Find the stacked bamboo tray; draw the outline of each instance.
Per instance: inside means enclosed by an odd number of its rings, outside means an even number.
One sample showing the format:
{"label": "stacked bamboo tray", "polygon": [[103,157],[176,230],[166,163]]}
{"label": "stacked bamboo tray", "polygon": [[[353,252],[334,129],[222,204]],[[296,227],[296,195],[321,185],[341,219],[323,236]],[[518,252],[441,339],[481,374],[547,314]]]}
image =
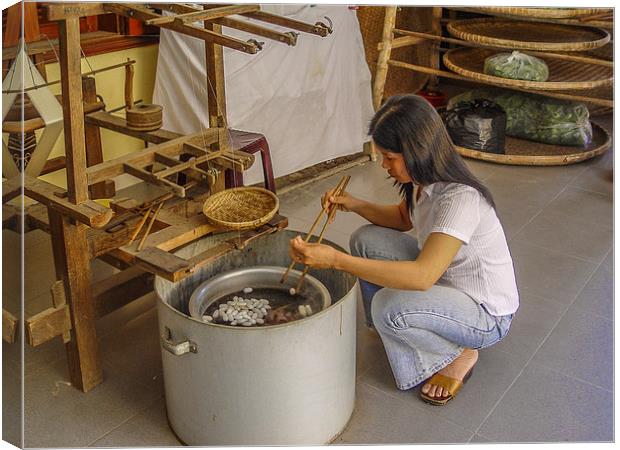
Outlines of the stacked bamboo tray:
{"label": "stacked bamboo tray", "polygon": [[[608,31],[581,23],[578,27],[563,23],[531,22],[529,16],[543,20],[588,17],[600,18],[609,12],[596,9],[538,8],[475,8],[486,14],[496,14],[513,18],[495,17],[451,21],[447,26],[449,33],[457,39],[442,38],[443,41],[460,44],[460,47],[448,50],[443,57],[444,64],[455,76],[446,74],[448,78],[462,79],[522,91],[533,92],[557,98],[584,102],[608,108],[613,105],[611,93],[613,88],[613,61],[596,58],[584,53],[601,48],[611,40]],[[542,144],[506,136],[505,155],[492,154],[459,147],[458,151],[464,156],[504,164],[535,165],[564,165],[579,162],[601,154],[608,150],[611,144],[610,135],[603,129],[593,123],[593,140],[587,147],[572,147]],[[543,59],[549,67],[549,80],[544,82],[536,82],[503,78],[484,74],[483,70],[485,58],[500,52],[518,50]],[[528,21],[523,20],[529,13]]]}

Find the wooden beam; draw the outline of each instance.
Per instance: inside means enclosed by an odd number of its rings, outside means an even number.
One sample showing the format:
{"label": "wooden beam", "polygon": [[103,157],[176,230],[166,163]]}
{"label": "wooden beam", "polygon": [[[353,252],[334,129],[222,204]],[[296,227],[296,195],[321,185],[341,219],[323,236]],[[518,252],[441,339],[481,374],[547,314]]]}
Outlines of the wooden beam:
{"label": "wooden beam", "polygon": [[22,194],[22,180],[20,175],[6,180],[2,182],[2,203],[4,204],[17,197]]}
{"label": "wooden beam", "polygon": [[78,18],[80,17],[104,14],[107,12],[103,7],[103,3],[94,2],[90,3],[48,3],[45,7],[47,10],[47,19],[50,21],[56,21],[69,18]]}
{"label": "wooden beam", "polygon": [[259,21],[260,21],[277,25],[299,31],[324,37],[330,33],[326,27],[318,25],[311,25],[307,23],[284,17],[261,11],[251,13],[246,13],[242,15]]}
{"label": "wooden beam", "polygon": [[[224,17],[211,20],[216,24],[243,31],[252,34],[284,43],[291,46],[295,46],[297,42],[297,34],[292,32],[287,32],[283,33],[264,27],[260,26],[248,21],[235,19],[228,17]],[[165,10],[178,14],[193,12],[203,10],[197,7],[184,4],[171,4],[159,3],[157,6]]]}
{"label": "wooden beam", "polygon": [[174,22],[189,23],[195,22],[201,20],[207,21],[224,17],[231,15],[260,11],[260,5],[232,5],[230,6],[226,6],[189,12],[170,16],[165,16],[158,18],[151,19],[144,21],[148,25],[160,25]]}
{"label": "wooden beam", "polygon": [[130,153],[115,159],[107,161],[92,167],[86,168],[86,173],[88,180],[88,184],[93,184],[113,177],[124,173],[124,165],[130,165],[138,167],[143,167],[154,162],[154,153],[156,152],[169,156],[173,156],[178,154],[184,143],[193,139],[206,145],[211,145],[218,141],[220,135],[224,130],[210,128],[199,133],[189,136],[183,136],[137,152]]}
{"label": "wooden beam", "polygon": [[147,247],[135,256],[138,266],[149,272],[150,272],[174,282],[178,281],[191,273],[192,267],[190,263],[185,259],[179,257],[155,247]]}
{"label": "wooden beam", "polygon": [[153,184],[157,185],[169,190],[179,197],[185,197],[185,188],[182,186],[175,183],[171,182],[152,173],[135,166],[128,164],[124,164],[124,172],[128,174],[136,177]]}
{"label": "wooden beam", "polygon": [[67,193],[63,189],[37,178],[24,176],[24,194],[29,197],[42,203],[82,223],[91,227],[100,228],[107,224],[113,215],[113,211],[91,200],[86,200],[78,205],[74,204],[67,199],[62,197]]}
{"label": "wooden beam", "polygon": [[[227,116],[225,86],[224,70],[223,49],[220,45],[212,43],[205,42],[206,73],[207,81],[207,95],[209,122],[211,128],[220,127],[227,128]],[[216,33],[221,33],[221,26],[205,21],[204,24],[205,29],[210,30]],[[216,149],[220,149],[219,145]]]}
{"label": "wooden beam", "polygon": [[27,343],[32,346],[38,346],[56,337],[70,332],[71,328],[71,321],[68,305],[64,305],[59,307],[51,307],[26,319],[26,327],[25,331]]}
{"label": "wooden beam", "polygon": [[86,393],[102,382],[103,376],[95,325],[95,318],[91,290],[91,280],[90,261],[87,240],[88,227],[80,224],[73,225],[69,219],[52,208],[48,208],[51,235],[57,279],[62,279],[67,303],[70,309],[71,327],[71,339],[66,345],[70,379],[71,383]]}
{"label": "wooden beam", "polygon": [[[168,29],[209,42],[221,45],[250,54],[254,54],[259,51],[259,47],[255,44],[219,34],[202,28],[190,25],[173,22],[159,25],[162,28]],[[138,4],[125,4],[109,3],[105,5],[105,11],[118,14],[143,21],[163,17]]]}
{"label": "wooden beam", "polygon": [[79,16],[59,21],[59,36],[63,115],[67,177],[67,189],[70,203],[78,204],[88,200],[88,185],[85,171],[87,167],[84,128],[84,117],[82,96],[80,39]]}
{"label": "wooden beam", "polygon": [[[85,124],[85,135],[86,157],[87,166],[89,167],[103,162],[103,155],[100,131],[98,126],[90,124]],[[96,88],[95,77],[82,77],[83,101],[88,104],[93,104],[98,102]],[[106,194],[106,190],[105,181],[103,181],[89,186],[92,198],[105,198]],[[130,65],[129,67],[134,67]]]}
{"label": "wooden beam", "polygon": [[103,128],[107,129],[154,144],[158,144],[182,137],[182,135],[177,133],[172,132],[161,129],[148,132],[132,130],[127,127],[127,123],[125,119],[111,114],[105,111],[99,111],[85,116],[85,122],[90,125],[94,125]]}
{"label": "wooden beam", "polygon": [[8,343],[14,343],[16,340],[19,322],[17,318],[12,314],[3,308],[2,311],[2,332],[3,340]]}
{"label": "wooden beam", "polygon": [[12,205],[2,205],[2,228],[10,230],[20,234],[22,233],[21,227],[22,217],[21,208],[18,208]]}

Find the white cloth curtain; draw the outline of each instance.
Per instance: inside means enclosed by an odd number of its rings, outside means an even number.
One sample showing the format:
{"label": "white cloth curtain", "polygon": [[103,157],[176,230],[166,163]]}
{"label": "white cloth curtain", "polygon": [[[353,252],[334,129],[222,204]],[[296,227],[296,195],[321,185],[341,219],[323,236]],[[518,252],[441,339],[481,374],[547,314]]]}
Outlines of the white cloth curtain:
{"label": "white cloth curtain", "polygon": [[[224,55],[227,115],[230,127],[264,134],[269,143],[275,177],[282,176],[320,162],[361,151],[363,142],[367,140],[366,129],[373,113],[370,82],[371,76],[365,60],[363,43],[355,11],[345,6],[315,5],[287,5],[265,5],[261,9],[313,24],[319,20],[327,24],[326,15],[333,23],[334,33],[324,38],[304,33],[299,36],[295,47],[227,28],[223,29],[224,34],[245,40],[254,38],[264,43],[264,48],[255,55],[251,55],[225,48]],[[164,107],[163,127],[186,135],[208,127],[207,92],[211,89],[206,78],[203,41],[162,29],[153,102]],[[244,175],[246,185],[262,181],[261,161],[257,154],[257,161]],[[255,21],[255,23],[280,31],[290,31],[276,26]]]}

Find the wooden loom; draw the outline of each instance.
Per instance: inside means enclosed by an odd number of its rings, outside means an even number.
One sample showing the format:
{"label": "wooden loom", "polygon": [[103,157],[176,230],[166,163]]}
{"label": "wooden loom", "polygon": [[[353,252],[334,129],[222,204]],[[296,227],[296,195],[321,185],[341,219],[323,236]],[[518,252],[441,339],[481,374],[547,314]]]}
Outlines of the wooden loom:
{"label": "wooden loom", "polygon": [[[57,282],[52,286],[53,306],[25,321],[25,334],[30,345],[38,345],[60,335],[66,345],[71,383],[86,393],[103,381],[102,368],[95,328],[96,319],[151,291],[154,274],[176,281],[232,250],[244,247],[250,240],[286,227],[287,219],[278,215],[263,227],[241,233],[190,259],[184,259],[173,254],[174,250],[206,235],[226,231],[209,224],[201,213],[203,201],[210,195],[224,189],[224,170],[240,171],[250,168],[254,156],[230,148],[226,116],[222,46],[252,54],[261,50],[262,44],[255,40],[244,41],[223,35],[220,26],[227,26],[290,45],[296,45],[298,31],[325,37],[332,29],[321,22],[312,25],[260,11],[260,5],[212,6],[199,7],[176,4],[50,3],[47,7],[48,19],[59,22],[59,42],[67,181],[67,191],[33,177],[22,175],[3,182],[3,226],[19,230],[22,221],[26,228],[40,228],[51,233]],[[208,102],[210,128],[189,136],[183,136],[164,130],[142,131],[130,128],[124,120],[100,108],[93,112],[88,104],[98,102],[93,78],[83,78],[80,69],[80,17],[108,13],[119,14],[204,40],[207,72],[210,88]],[[126,172],[164,191],[159,197],[140,200],[136,197],[114,198],[109,207],[100,204],[93,199],[109,196],[114,190],[112,178]],[[109,161],[103,161],[99,128],[112,130],[156,145]],[[130,240],[136,225],[154,204],[166,204],[152,219],[153,231],[146,237],[144,249]],[[95,258],[99,258],[123,270],[108,279],[91,286],[90,262]],[[14,338],[18,320],[3,309],[3,337],[7,340]],[[24,211],[10,204],[11,200],[21,195],[23,186],[23,194],[39,202]],[[283,26],[295,31],[283,33],[255,24],[258,22]],[[154,8],[172,12],[168,17],[157,13]],[[191,24],[198,20],[203,21],[204,29]],[[234,15],[252,18],[252,22],[237,19]]]}

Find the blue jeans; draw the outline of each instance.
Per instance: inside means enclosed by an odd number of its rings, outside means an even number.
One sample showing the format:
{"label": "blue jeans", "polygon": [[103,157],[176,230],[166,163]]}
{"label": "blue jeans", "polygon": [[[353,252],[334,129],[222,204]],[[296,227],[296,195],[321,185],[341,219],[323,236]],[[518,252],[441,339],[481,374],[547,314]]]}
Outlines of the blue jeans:
{"label": "blue jeans", "polygon": [[[381,337],[398,388],[403,390],[412,388],[446,366],[459,356],[464,348],[479,349],[493,345],[507,335],[513,315],[493,316],[480,304],[466,294],[453,287],[436,285],[426,291],[401,290],[385,288],[360,279],[364,309],[368,326],[374,326]],[[395,230],[374,225],[364,225],[355,232],[349,241],[352,255],[373,259],[392,260],[415,260],[419,253],[417,240],[411,235]]]}

